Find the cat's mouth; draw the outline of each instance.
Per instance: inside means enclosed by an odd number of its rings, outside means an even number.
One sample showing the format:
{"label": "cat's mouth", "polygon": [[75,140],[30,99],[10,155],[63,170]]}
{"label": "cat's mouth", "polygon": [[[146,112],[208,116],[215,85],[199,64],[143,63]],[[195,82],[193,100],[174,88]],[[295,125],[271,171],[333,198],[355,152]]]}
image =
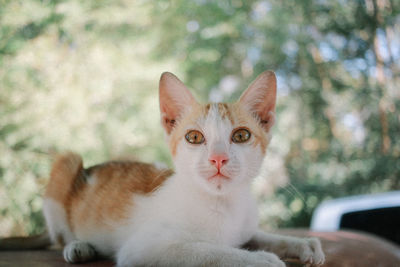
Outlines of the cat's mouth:
{"label": "cat's mouth", "polygon": [[221,179],[230,180],[230,177],[227,176],[220,172],[218,172],[207,179],[210,181],[213,180],[217,180]]}

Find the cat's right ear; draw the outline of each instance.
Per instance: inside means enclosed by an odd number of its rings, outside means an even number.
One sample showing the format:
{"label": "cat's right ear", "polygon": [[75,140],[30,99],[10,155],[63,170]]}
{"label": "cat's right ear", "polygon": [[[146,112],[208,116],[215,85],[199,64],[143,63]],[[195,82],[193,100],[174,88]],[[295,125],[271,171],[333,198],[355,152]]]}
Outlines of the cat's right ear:
{"label": "cat's right ear", "polygon": [[170,134],[177,121],[188,108],[193,105],[196,101],[193,96],[183,83],[173,74],[169,72],[164,72],[161,76],[159,86],[159,97],[161,117],[161,123],[165,130],[168,135]]}

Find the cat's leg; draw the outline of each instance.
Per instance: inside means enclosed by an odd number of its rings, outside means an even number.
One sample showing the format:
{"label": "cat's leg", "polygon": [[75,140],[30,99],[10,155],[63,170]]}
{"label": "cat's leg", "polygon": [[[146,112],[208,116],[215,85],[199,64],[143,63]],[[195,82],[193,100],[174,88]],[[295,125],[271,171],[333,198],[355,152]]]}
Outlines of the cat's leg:
{"label": "cat's leg", "polygon": [[79,263],[91,261],[95,259],[96,259],[97,254],[95,249],[89,243],[77,240],[74,240],[66,245],[63,250],[63,254],[65,261],[69,262],[70,263]]}
{"label": "cat's leg", "polygon": [[250,241],[246,244],[253,249],[258,250],[262,250],[272,252],[279,256],[281,258],[297,258],[304,263],[310,264],[314,266],[318,266],[323,264],[325,260],[325,256],[322,250],[321,243],[319,239],[315,238],[302,238],[273,234],[265,233],[261,231],[257,231],[257,232]]}
{"label": "cat's leg", "polygon": [[156,246],[150,246],[143,250],[143,248],[137,250],[128,246],[123,247],[119,252],[117,256],[117,267],[138,266],[192,267],[197,266],[230,267],[243,267],[247,266],[258,267],[284,267],[285,265],[275,254],[263,251],[259,251],[251,252],[247,250],[212,244],[204,242],[194,242],[186,243],[181,243],[171,244],[164,247]]}

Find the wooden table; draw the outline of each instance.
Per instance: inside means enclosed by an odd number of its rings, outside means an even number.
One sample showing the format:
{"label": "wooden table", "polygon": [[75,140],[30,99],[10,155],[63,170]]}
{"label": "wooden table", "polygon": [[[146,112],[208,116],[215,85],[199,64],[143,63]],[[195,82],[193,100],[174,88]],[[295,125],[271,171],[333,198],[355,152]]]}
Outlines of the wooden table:
{"label": "wooden table", "polygon": [[[322,266],[327,267],[400,267],[400,248],[393,244],[384,240],[371,235],[361,233],[341,231],[337,232],[310,232],[306,230],[281,230],[276,233],[300,236],[314,236],[321,239],[323,248],[326,254],[326,263]],[[63,259],[61,250],[38,250],[36,251],[0,251],[0,267],[13,267],[17,266],[40,267],[54,267],[77,266],[66,263]],[[114,266],[113,262],[109,260],[101,260],[95,262],[84,264],[80,264],[80,266],[91,267],[107,267]],[[303,265],[294,260],[286,260],[288,267],[298,267]]]}

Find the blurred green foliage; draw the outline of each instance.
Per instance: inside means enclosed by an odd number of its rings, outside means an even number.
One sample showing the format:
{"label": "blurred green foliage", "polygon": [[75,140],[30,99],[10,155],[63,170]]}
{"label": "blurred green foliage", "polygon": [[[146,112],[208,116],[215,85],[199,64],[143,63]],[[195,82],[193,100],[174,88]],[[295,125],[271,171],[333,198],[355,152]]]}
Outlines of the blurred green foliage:
{"label": "blurred green foliage", "polygon": [[[278,78],[277,122],[262,175],[256,179],[254,189],[259,199],[262,222],[271,226],[308,226],[313,209],[323,200],[347,195],[397,190],[400,186],[400,142],[398,137],[400,130],[400,70],[400,2],[385,0],[343,1],[335,0],[263,1],[221,0],[132,1],[122,0],[56,1],[32,0],[18,1],[0,0],[0,235],[38,233],[44,228],[40,196],[46,183],[52,154],[65,150],[73,150],[83,154],[86,166],[116,157],[136,157],[149,162],[156,161],[171,162],[159,123],[157,85],[160,74],[167,70],[176,73],[202,101],[229,101],[235,99],[257,75],[266,69],[276,70]],[[269,193],[278,186],[275,197]]]}

